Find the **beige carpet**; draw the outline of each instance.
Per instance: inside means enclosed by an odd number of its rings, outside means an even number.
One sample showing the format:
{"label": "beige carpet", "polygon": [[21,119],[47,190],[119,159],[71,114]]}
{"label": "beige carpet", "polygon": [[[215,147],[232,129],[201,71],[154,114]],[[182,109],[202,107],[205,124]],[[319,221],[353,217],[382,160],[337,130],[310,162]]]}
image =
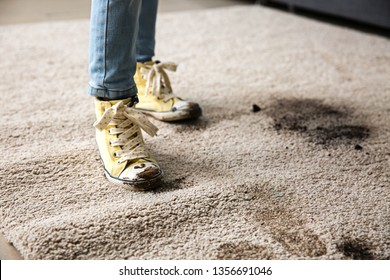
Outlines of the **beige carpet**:
{"label": "beige carpet", "polygon": [[[179,63],[178,72],[172,75],[175,93],[200,102],[205,116],[197,122],[170,124],[154,121],[160,128],[158,137],[147,139],[147,143],[165,171],[164,185],[159,191],[144,193],[129,192],[105,181],[94,140],[92,99],[85,94],[88,77],[88,21],[78,21],[0,26],[1,156],[0,220],[2,232],[27,259],[359,259],[390,259],[390,40],[264,8],[240,7],[160,15],[158,25],[158,58]],[[252,104],[257,104],[262,110],[253,113]]]}

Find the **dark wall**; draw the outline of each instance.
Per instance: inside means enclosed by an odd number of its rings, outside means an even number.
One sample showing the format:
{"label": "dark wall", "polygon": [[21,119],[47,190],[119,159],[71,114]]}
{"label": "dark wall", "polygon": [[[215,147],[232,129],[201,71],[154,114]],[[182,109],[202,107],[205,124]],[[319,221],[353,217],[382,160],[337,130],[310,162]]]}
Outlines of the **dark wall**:
{"label": "dark wall", "polygon": [[390,0],[260,0],[260,2],[267,3],[267,2],[284,3],[294,7],[299,7],[334,15],[340,16],[351,19],[383,27],[390,28]]}

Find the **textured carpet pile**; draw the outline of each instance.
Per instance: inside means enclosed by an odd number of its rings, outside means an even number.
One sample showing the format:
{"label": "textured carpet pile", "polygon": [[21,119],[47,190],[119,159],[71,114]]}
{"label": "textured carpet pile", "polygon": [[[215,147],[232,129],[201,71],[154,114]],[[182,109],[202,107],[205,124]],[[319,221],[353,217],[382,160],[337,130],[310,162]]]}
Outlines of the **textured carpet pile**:
{"label": "textured carpet pile", "polygon": [[94,139],[94,112],[92,99],[85,94],[88,77],[88,24],[87,20],[0,26],[1,117],[0,202],[0,230],[26,259],[365,259],[390,259],[390,41],[382,37],[307,19],[260,7],[241,6],[213,10],[163,14],[158,18],[157,59],[179,63],[178,72],[170,74],[176,94],[200,102],[205,114],[199,121],[169,124],[152,120],[160,129],[157,138],[146,137],[147,144],[165,171],[164,185],[155,192],[131,192],[111,184],[105,179]]}

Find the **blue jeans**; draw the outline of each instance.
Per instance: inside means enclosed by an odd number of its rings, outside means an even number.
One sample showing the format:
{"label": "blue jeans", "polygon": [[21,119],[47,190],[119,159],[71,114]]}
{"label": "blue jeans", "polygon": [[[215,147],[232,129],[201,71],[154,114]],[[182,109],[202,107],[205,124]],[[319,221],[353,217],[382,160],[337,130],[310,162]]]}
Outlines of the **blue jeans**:
{"label": "blue jeans", "polygon": [[89,67],[90,77],[88,92],[92,96],[110,99],[122,99],[136,96],[137,89],[133,79],[136,69],[136,62],[150,61],[154,55],[155,41],[155,29],[157,12],[158,0],[92,0],[90,27],[90,63]]}

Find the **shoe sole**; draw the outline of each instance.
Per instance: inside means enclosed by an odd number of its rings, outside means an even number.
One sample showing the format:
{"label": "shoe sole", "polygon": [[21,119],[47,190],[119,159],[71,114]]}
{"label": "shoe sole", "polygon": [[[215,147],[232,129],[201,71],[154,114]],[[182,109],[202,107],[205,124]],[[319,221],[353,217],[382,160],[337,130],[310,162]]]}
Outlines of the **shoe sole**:
{"label": "shoe sole", "polygon": [[197,104],[185,110],[180,110],[165,112],[158,112],[145,110],[141,109],[136,109],[139,111],[143,113],[161,121],[165,121],[169,122],[172,121],[176,121],[188,119],[194,119],[198,118],[202,115],[202,111],[200,107]]}
{"label": "shoe sole", "polygon": [[137,191],[146,191],[155,189],[161,186],[161,185],[163,174],[162,172],[157,176],[148,180],[138,181],[133,181],[125,180],[114,177],[113,177],[105,170],[104,170],[106,178],[112,183],[120,186],[123,187],[128,190]]}

